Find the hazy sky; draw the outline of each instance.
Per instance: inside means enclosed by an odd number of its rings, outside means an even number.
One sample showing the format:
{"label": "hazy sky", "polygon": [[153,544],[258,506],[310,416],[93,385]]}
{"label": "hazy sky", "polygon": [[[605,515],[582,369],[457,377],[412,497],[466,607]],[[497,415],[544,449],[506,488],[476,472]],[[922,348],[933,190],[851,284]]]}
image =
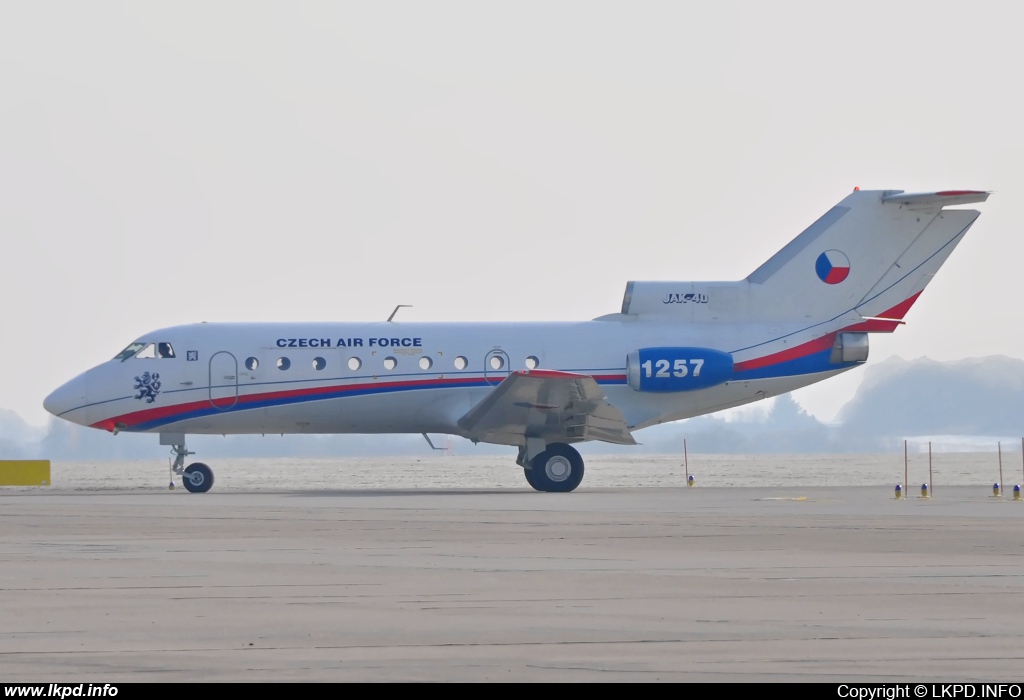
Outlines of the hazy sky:
{"label": "hazy sky", "polygon": [[[0,206],[2,323],[0,404],[37,424],[46,421],[41,399],[61,382],[108,358],[148,329],[203,320],[382,320],[401,302],[405,320],[577,320],[617,311],[627,279],[742,279],[852,189],[977,189],[995,190],[977,223],[908,316],[908,325],[890,337],[872,336],[871,362],[893,355],[944,360],[998,354],[1024,358],[1024,322],[1019,311],[1022,240],[1014,205],[1024,188],[1021,14],[1015,3],[871,2],[844,3],[344,2],[241,2],[0,2]],[[795,394],[808,409],[827,419],[852,395],[862,369]]]}

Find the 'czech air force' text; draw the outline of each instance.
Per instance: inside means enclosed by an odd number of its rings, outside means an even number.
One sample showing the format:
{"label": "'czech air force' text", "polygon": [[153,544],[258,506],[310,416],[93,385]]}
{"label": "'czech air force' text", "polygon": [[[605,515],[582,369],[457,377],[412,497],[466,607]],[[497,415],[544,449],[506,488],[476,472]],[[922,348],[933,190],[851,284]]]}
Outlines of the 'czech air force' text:
{"label": "'czech air force' text", "polygon": [[398,338],[378,337],[368,338],[280,338],[275,341],[278,348],[318,348],[341,347],[422,347],[422,337],[402,337]]}

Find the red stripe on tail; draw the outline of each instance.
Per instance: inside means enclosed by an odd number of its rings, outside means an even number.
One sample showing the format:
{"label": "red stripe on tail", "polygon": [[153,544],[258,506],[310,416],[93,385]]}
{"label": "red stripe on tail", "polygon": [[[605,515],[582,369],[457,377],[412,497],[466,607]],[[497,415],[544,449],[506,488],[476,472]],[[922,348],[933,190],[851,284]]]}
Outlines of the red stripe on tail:
{"label": "red stripe on tail", "polygon": [[910,308],[917,300],[921,293],[920,291],[909,298],[891,308],[876,315],[879,318],[894,319],[899,320],[903,319]]}

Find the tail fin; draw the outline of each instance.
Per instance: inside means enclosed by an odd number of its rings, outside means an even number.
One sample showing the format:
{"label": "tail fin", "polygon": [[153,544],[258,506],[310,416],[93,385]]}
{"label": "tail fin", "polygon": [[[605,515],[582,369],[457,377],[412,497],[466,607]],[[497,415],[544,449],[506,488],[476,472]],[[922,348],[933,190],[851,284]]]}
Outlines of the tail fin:
{"label": "tail fin", "polygon": [[805,316],[821,320],[855,309],[862,317],[901,318],[981,213],[973,210],[943,210],[947,206],[986,201],[989,193],[963,190],[910,195],[897,191],[856,191],[830,210],[749,276],[747,281],[764,289],[760,292],[781,308],[799,309]]}
{"label": "tail fin", "polygon": [[[741,282],[630,282],[623,303],[623,314],[670,316],[683,320],[733,322],[749,321],[822,323],[839,317],[900,320],[979,215],[975,210],[947,210],[943,207],[986,201],[989,192],[960,190],[908,195],[900,191],[855,191],[846,197]],[[896,324],[891,321],[864,330],[892,330]]]}

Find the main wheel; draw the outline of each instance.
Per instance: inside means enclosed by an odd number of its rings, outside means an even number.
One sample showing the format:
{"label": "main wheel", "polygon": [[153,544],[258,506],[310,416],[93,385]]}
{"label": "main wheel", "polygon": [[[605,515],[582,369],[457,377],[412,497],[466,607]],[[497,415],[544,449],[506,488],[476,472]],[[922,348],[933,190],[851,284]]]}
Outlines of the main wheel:
{"label": "main wheel", "polygon": [[532,478],[528,475],[528,480],[536,490],[551,492],[571,492],[581,483],[584,473],[584,462],[577,450],[567,444],[561,443],[549,444],[546,450],[535,457],[531,464]]}
{"label": "main wheel", "polygon": [[188,491],[194,493],[204,493],[210,490],[213,484],[214,479],[212,470],[205,464],[201,463],[193,463],[184,470],[183,475],[183,484]]}
{"label": "main wheel", "polygon": [[524,468],[524,474],[527,481],[530,486],[536,490],[540,491],[541,490],[535,481],[533,477],[533,468]]}

